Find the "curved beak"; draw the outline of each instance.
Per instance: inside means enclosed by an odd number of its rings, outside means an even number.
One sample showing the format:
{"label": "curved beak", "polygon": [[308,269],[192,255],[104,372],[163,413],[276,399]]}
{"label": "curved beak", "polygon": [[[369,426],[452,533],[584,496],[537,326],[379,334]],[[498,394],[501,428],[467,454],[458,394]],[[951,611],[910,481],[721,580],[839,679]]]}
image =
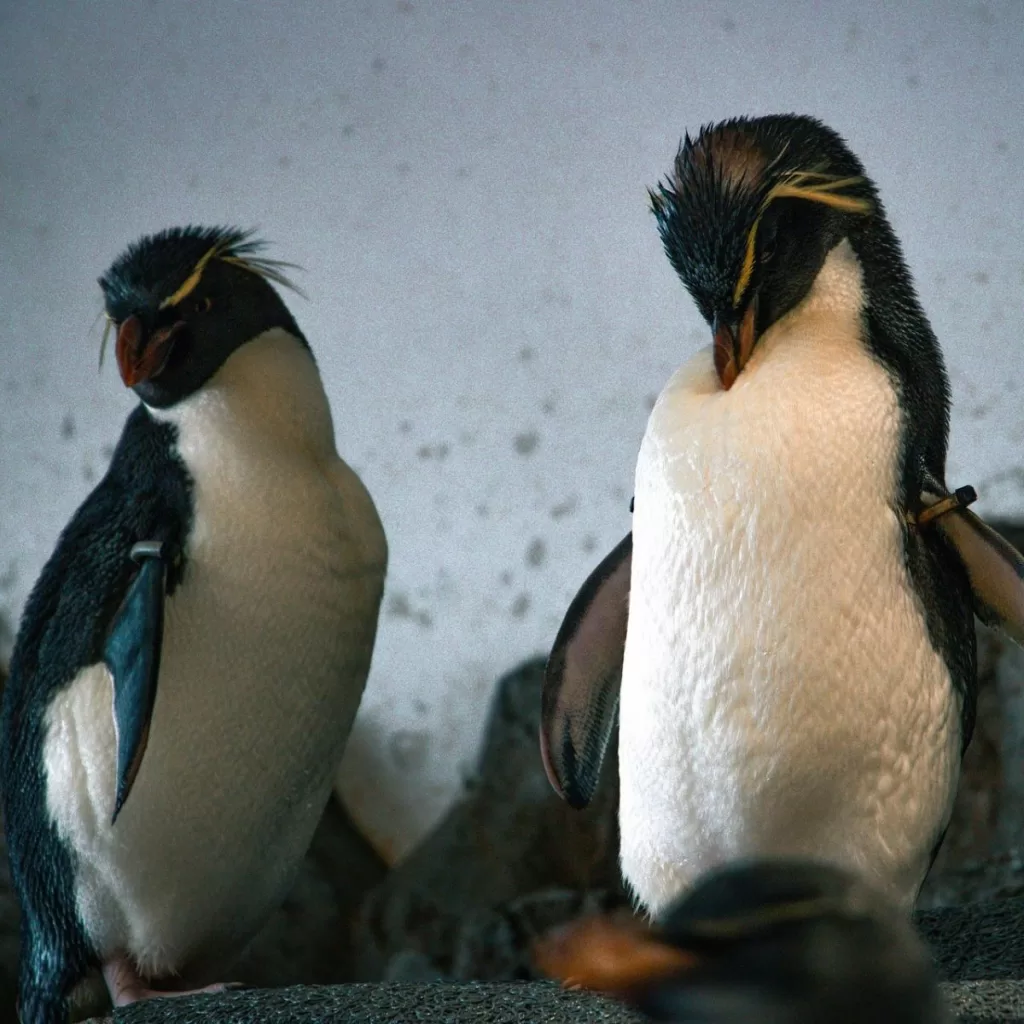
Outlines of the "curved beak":
{"label": "curved beak", "polygon": [[667,944],[640,922],[617,915],[613,917],[586,917],[549,932],[533,946],[533,963],[543,974],[561,981],[566,988],[581,988],[602,993],[621,996],[693,969],[699,963],[696,956]]}
{"label": "curved beak", "polygon": [[724,390],[729,390],[748,361],[757,342],[756,329],[758,300],[756,292],[738,321],[716,315],[713,325],[714,339],[714,359],[715,367]]}
{"label": "curved beak", "polygon": [[118,330],[116,346],[116,357],[121,377],[126,387],[134,387],[138,384],[156,378],[164,368],[173,348],[175,337],[186,325],[182,320],[170,326],[159,329],[147,337],[140,317],[133,314],[122,322]]}

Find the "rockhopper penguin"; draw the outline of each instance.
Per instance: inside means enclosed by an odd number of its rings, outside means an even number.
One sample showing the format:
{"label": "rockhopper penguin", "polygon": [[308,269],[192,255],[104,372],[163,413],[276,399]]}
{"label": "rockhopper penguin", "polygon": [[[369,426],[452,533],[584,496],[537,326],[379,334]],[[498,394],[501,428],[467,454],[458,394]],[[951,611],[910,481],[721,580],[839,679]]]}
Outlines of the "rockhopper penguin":
{"label": "rockhopper penguin", "polygon": [[974,614],[1024,640],[1024,559],[970,511],[971,488],[948,494],[945,483],[950,393],[943,360],[875,188],[839,135],[808,116],[773,116],[709,125],[681,145],[670,177],[650,197],[667,255],[712,331],[713,343],[674,373],[651,413],[636,466],[633,529],[584,584],[568,611],[549,658],[543,701],[542,751],[553,786],[577,807],[589,801],[616,716],[619,724],[621,868],[639,903],[655,915],[705,871],[740,857],[795,856],[826,860],[858,873],[905,911],[913,905],[949,820],[977,702]]}
{"label": "rockhopper penguin", "polygon": [[776,1024],[952,1024],[953,1016],[945,1006],[928,950],[904,916],[857,878],[834,866],[811,861],[769,860],[729,864],[700,878],[690,892],[670,905],[652,929],[635,920],[587,917],[546,936],[536,947],[537,967],[571,987],[580,987],[613,995],[641,1011],[648,1019],[693,1024],[747,1024],[754,1021]]}
{"label": "rockhopper penguin", "polygon": [[12,878],[23,912],[19,1011],[22,1024],[64,1024],[70,1003],[101,973],[115,1005],[213,981],[285,896],[327,801],[369,670],[387,561],[386,537],[373,502],[355,473],[337,455],[330,409],[310,347],[272,284],[286,284],[281,263],[260,256],[261,243],[237,230],[188,227],[146,237],[129,247],[100,279],[122,379],[142,399],[126,422],[108,471],[65,528],[28,601],[17,637],[4,698],[1,741],[4,809]]}

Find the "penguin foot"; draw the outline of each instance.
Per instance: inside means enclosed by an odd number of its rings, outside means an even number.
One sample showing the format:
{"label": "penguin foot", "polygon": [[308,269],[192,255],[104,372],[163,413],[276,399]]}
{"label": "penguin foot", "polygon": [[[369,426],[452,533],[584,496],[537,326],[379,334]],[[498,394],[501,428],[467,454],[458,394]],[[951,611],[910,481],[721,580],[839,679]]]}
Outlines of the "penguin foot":
{"label": "penguin foot", "polygon": [[244,987],[238,983],[219,983],[189,990],[156,990],[147,986],[126,956],[120,956],[104,964],[102,971],[111,999],[115,1007],[120,1007],[151,998],[181,997],[202,994],[220,994]]}

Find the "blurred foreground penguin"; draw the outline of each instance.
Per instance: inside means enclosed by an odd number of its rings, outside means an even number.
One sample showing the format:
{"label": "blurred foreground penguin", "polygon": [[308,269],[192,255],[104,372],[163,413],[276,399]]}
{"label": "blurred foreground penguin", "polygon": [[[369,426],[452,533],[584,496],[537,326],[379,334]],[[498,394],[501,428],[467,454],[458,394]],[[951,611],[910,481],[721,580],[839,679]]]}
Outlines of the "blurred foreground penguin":
{"label": "blurred foreground penguin", "polygon": [[187,228],[145,237],[119,257],[100,280],[122,380],[143,400],[129,417],[107,473],[67,526],[28,601],[14,650],[2,718],[3,797],[13,882],[23,909],[19,1012],[23,1024],[66,1022],[69,997],[99,967],[116,1006],[168,992],[153,991],[211,982],[284,898],[325,806],[370,667],[387,559],[386,539],[372,500],[355,474],[337,455],[330,408],[309,345],[270,282],[286,285],[279,263],[259,257],[260,244],[236,230]]}
{"label": "blurred foreground penguin", "polygon": [[810,117],[776,116],[709,126],[681,146],[671,178],[650,196],[666,252],[713,334],[713,343],[675,372],[652,411],[636,465],[633,529],[586,582],[568,610],[549,660],[543,700],[542,750],[551,783],[576,807],[588,803],[618,713],[622,872],[642,905],[656,914],[706,870],[739,857],[818,856],[856,871],[906,911],[912,907],[949,821],[976,705],[975,614],[1024,641],[1024,559],[970,511],[971,488],[949,494],[944,484],[950,393],[942,356],[874,187],[840,137]]}
{"label": "blurred foreground penguin", "polygon": [[705,1024],[951,1024],[953,1018],[944,1004],[928,952],[903,914],[849,873],[823,863],[784,860],[738,863],[703,876],[691,892],[669,906],[656,928],[646,929],[637,922],[600,918],[583,919],[544,938],[534,954],[539,968],[570,986],[596,990],[624,1000],[653,1020]]}

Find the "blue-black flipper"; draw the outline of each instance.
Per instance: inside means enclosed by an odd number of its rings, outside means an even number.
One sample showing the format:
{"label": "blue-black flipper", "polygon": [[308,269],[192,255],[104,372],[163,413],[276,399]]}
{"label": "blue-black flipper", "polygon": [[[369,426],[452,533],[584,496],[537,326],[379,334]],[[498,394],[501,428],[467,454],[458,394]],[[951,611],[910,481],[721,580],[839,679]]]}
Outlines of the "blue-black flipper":
{"label": "blue-black flipper", "polygon": [[131,790],[144,755],[156,695],[162,640],[167,568],[163,542],[145,541],[133,545],[130,556],[141,565],[115,617],[104,648],[104,660],[113,678],[113,709],[117,749],[117,768],[113,824],[116,820]]}

